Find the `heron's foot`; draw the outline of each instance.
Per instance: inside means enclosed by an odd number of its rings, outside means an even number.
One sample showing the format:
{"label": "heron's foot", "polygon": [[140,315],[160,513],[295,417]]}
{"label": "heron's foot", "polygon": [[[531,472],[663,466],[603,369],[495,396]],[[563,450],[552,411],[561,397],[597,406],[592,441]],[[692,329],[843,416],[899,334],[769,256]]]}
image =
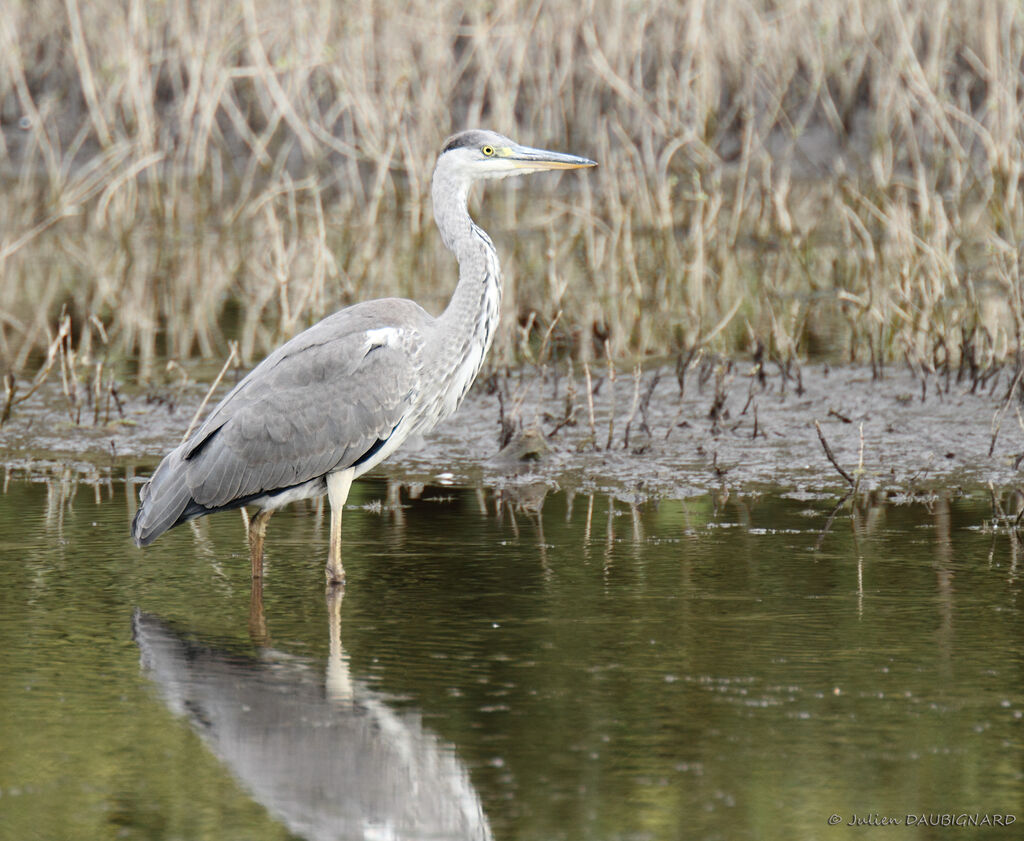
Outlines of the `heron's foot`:
{"label": "heron's foot", "polygon": [[344,570],[340,564],[336,565],[328,563],[325,569],[326,585],[329,592],[336,588],[344,588],[346,578]]}
{"label": "heron's foot", "polygon": [[335,623],[340,623],[340,610],[346,590],[344,583],[334,583],[328,582],[325,588],[326,603],[328,608],[328,614],[330,622]]}

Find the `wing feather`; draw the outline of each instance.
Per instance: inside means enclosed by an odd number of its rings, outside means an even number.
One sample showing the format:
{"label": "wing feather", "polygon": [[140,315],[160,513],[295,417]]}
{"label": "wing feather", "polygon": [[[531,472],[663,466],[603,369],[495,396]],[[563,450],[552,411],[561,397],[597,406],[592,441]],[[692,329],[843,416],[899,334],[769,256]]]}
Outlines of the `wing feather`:
{"label": "wing feather", "polygon": [[[183,446],[188,486],[195,502],[213,509],[245,496],[299,484],[355,462],[365,452],[390,435],[415,400],[417,381],[416,353],[421,335],[414,325],[403,330],[403,341],[384,344],[367,339],[367,331],[381,324],[374,312],[362,317],[357,306],[324,320],[289,342],[261,363],[215,408],[201,428]],[[430,318],[417,307],[417,318]]]}

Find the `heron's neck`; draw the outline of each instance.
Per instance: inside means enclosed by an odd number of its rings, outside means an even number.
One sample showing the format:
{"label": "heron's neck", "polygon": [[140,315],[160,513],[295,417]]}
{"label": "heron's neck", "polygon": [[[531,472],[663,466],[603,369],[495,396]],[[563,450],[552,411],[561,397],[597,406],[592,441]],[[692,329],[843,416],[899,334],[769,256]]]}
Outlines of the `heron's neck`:
{"label": "heron's neck", "polygon": [[468,182],[440,169],[435,171],[432,187],[432,195],[435,220],[446,247],[455,254],[459,265],[459,280],[450,302],[440,318],[441,334],[451,350],[453,364],[461,365],[468,358],[472,359],[474,377],[489,347],[499,320],[502,289],[500,269],[496,250],[488,235],[472,221],[468,211]]}

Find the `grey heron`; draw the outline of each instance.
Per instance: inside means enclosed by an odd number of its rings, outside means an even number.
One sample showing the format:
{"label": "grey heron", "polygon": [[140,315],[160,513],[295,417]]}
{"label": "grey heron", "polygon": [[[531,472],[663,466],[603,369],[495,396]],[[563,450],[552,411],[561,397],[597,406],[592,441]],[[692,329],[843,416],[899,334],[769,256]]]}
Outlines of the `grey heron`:
{"label": "grey heron", "polygon": [[436,319],[411,300],[391,298],[358,303],[330,315],[272,352],[227,394],[186,441],[166,455],[140,493],[140,505],[130,528],[137,545],[144,546],[175,525],[213,512],[250,505],[258,509],[247,524],[253,579],[262,576],[263,543],[268,519],[274,511],[293,501],[328,495],[331,513],[329,553],[326,569],[328,584],[342,584],[341,537],[342,511],[353,480],[383,461],[411,436],[423,434],[456,410],[478,373],[498,326],[502,287],[497,251],[487,233],[474,223],[468,211],[468,192],[475,181],[553,170],[596,166],[590,159],[527,147],[492,131],[469,130],[447,139],[431,177],[434,218],[444,243],[459,261],[459,279],[448,306]]}

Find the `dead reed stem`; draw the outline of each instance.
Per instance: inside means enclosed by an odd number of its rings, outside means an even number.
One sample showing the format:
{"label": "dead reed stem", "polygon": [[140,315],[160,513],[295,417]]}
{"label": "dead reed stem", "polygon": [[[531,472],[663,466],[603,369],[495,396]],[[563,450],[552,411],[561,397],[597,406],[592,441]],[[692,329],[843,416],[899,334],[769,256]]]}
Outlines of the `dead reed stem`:
{"label": "dead reed stem", "polygon": [[588,362],[584,364],[584,370],[586,387],[587,399],[588,417],[590,433],[590,440],[593,447],[597,448],[596,430],[594,408],[592,379]]}
{"label": "dead reed stem", "polygon": [[699,347],[730,356],[764,346],[768,359],[824,355],[872,365],[879,375],[896,359],[947,370],[969,356],[984,375],[1020,354],[1024,307],[1018,244],[1024,240],[1021,148],[1024,143],[1024,6],[975,0],[945,5],[941,15],[921,1],[817,3],[811,28],[803,0],[766,5],[724,0],[710,16],[701,0],[593,3],[584,14],[560,0],[524,9],[516,0],[483,3],[417,0],[398,6],[245,0],[195,6],[55,0],[13,1],[0,16],[0,373],[18,376],[45,353],[63,305],[84,321],[94,316],[108,333],[106,376],[136,358],[143,381],[159,374],[164,358],[217,357],[235,340],[245,362],[338,307],[366,297],[411,296],[437,313],[455,283],[452,263],[429,226],[432,161],[446,133],[485,124],[535,144],[569,149],[600,160],[594,173],[534,179],[524,191],[492,189],[477,214],[497,241],[507,269],[508,314],[495,343],[494,364],[527,361],[530,347],[587,362],[606,353],[622,364]]}
{"label": "dead reed stem", "polygon": [[847,483],[854,489],[858,482],[840,465],[835,456],[823,433],[819,422],[815,419],[815,427],[818,437],[826,456],[832,465]]}
{"label": "dead reed stem", "polygon": [[238,342],[229,342],[229,355],[213,382],[208,389],[182,437],[182,442],[187,441],[203,414],[210,399],[215,392],[227,371],[238,362]]}

